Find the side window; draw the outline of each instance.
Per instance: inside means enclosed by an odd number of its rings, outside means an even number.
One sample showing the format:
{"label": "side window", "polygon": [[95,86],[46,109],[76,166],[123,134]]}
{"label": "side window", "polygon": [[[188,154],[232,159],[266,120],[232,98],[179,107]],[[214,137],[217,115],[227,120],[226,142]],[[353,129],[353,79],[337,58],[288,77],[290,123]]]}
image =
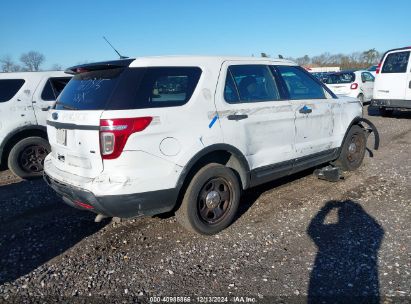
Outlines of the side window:
{"label": "side window", "polygon": [[41,95],[41,99],[45,101],[51,101],[56,100],[58,96],[64,88],[71,78],[69,77],[56,77],[48,79],[48,80],[43,90]]}
{"label": "side window", "polygon": [[278,66],[276,67],[285,83],[291,99],[324,99],[325,95],[323,87],[298,67],[294,66]]}
{"label": "side window", "polygon": [[389,53],[385,60],[381,73],[404,73],[406,72],[410,54],[410,51],[406,51],[402,52]]}
{"label": "side window", "polygon": [[241,102],[248,102],[271,101],[280,99],[280,95],[272,74],[267,65],[233,65],[228,68],[225,90],[224,93],[226,101],[230,103]]}
{"label": "side window", "polygon": [[190,99],[196,87],[201,74],[201,69],[196,67],[163,67],[159,68],[148,68],[143,77],[142,78],[140,86],[137,92],[136,101],[143,103],[148,107],[176,106],[184,104]]}
{"label": "side window", "polygon": [[371,74],[367,72],[363,72],[362,75],[362,80],[365,82],[374,82],[374,76]]}
{"label": "side window", "polygon": [[1,80],[0,81],[0,102],[6,102],[13,98],[23,85],[26,81],[22,79],[3,79]]}

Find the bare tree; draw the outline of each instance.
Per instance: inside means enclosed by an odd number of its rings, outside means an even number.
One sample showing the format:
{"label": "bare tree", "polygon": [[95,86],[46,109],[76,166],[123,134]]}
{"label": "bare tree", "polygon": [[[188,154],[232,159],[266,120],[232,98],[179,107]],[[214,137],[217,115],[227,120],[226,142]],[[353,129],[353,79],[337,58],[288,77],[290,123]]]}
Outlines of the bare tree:
{"label": "bare tree", "polygon": [[4,72],[13,72],[20,71],[21,69],[21,67],[19,65],[15,64],[11,57],[12,56],[6,55],[0,59],[1,69]]}
{"label": "bare tree", "polygon": [[311,60],[309,56],[307,55],[305,55],[305,56],[297,58],[295,60],[298,64],[304,66],[310,64]]}
{"label": "bare tree", "polygon": [[371,65],[377,63],[379,58],[379,54],[376,50],[375,48],[362,52],[363,62],[367,64],[367,65]]}
{"label": "bare tree", "polygon": [[53,64],[51,68],[51,70],[59,71],[63,70],[62,66],[59,64]]}
{"label": "bare tree", "polygon": [[38,52],[34,51],[31,51],[27,53],[23,53],[20,58],[20,60],[24,65],[24,69],[28,70],[29,71],[38,71],[40,70],[40,66],[44,61],[45,59],[44,55]]}

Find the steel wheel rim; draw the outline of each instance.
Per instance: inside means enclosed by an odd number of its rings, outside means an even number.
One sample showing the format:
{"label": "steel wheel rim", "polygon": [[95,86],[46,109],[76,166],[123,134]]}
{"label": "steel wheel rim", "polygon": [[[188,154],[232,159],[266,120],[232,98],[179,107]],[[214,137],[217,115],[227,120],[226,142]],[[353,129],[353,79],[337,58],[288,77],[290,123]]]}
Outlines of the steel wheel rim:
{"label": "steel wheel rim", "polygon": [[44,170],[44,160],[48,153],[48,150],[44,147],[40,145],[32,145],[27,147],[20,153],[19,159],[19,163],[24,171],[32,173],[38,173]]}
{"label": "steel wheel rim", "polygon": [[231,184],[225,179],[220,177],[209,179],[203,186],[200,191],[197,201],[197,208],[198,214],[201,220],[205,223],[211,225],[216,224],[220,222],[226,218],[228,214],[232,204],[233,198],[233,189]]}
{"label": "steel wheel rim", "polygon": [[365,146],[365,142],[363,137],[359,134],[357,133],[352,135],[350,142],[348,146],[347,160],[351,163],[355,163],[359,161],[360,161]]}

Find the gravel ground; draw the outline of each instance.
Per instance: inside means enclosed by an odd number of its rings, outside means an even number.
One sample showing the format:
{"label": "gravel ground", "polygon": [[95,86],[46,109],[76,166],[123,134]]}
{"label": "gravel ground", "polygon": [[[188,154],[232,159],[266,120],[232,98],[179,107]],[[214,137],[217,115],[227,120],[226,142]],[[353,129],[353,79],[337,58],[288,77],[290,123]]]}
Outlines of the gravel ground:
{"label": "gravel ground", "polygon": [[[221,296],[232,302],[237,296],[248,302],[318,302],[318,296],[326,296],[325,301],[356,302],[411,302],[411,162],[410,158],[411,136],[411,113],[397,112],[390,119],[374,115],[369,116],[381,132],[381,147],[372,158],[367,157],[363,166],[357,171],[345,175],[345,179],[337,183],[322,181],[314,177],[311,170],[247,191],[242,198],[242,206],[237,220],[227,229],[216,236],[206,237],[191,234],[180,227],[172,216],[137,219],[118,223],[107,221],[96,225],[93,214],[66,207],[42,181],[21,181],[11,176],[9,171],[0,172],[0,302],[44,301],[93,302],[149,302],[151,297],[190,297],[191,302],[213,302],[226,299],[200,297]],[[189,299],[159,298],[165,303]]]}

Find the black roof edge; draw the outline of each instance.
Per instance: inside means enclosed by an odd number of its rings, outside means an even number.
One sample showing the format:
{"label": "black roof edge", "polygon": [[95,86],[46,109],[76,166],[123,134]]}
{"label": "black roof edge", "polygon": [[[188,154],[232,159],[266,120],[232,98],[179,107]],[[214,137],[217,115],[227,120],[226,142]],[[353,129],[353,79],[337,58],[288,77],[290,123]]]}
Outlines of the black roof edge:
{"label": "black roof edge", "polygon": [[386,51],[382,56],[380,60],[380,64],[382,62],[384,58],[387,54],[388,53],[393,51],[406,50],[411,50],[411,46],[407,46],[409,47],[404,47],[391,49]]}
{"label": "black roof edge", "polygon": [[78,74],[77,70],[80,69],[85,69],[89,71],[99,70],[110,69],[121,67],[128,67],[135,58],[127,58],[129,59],[124,59],[109,61],[98,62],[92,63],[88,63],[74,66],[66,69],[64,73],[73,74]]}

